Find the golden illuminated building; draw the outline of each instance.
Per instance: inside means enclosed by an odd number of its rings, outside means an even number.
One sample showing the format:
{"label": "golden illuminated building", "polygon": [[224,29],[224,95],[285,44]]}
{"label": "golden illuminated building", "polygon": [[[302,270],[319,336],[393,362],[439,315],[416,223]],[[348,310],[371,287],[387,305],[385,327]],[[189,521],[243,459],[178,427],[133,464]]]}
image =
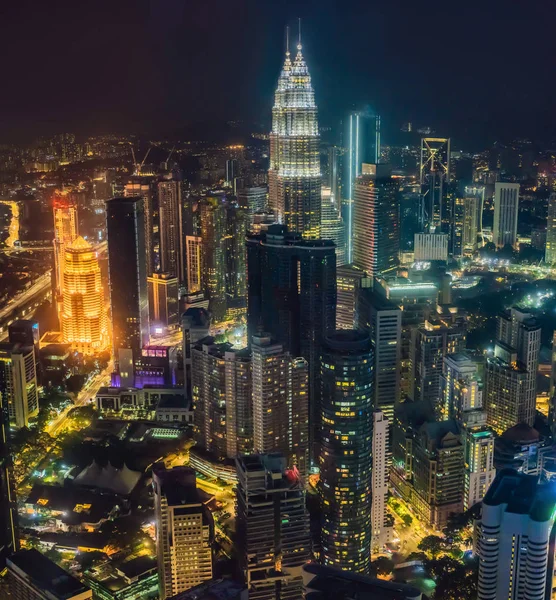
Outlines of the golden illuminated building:
{"label": "golden illuminated building", "polygon": [[65,251],[62,293],[62,304],[60,312],[60,321],[64,343],[71,343],[73,350],[87,354],[93,354],[107,349],[109,345],[103,290],[101,280],[101,273],[96,253],[88,242],[79,236]]}
{"label": "golden illuminated building", "polygon": [[67,196],[60,195],[54,198],[53,208],[54,230],[54,250],[55,272],[55,290],[58,303],[58,311],[60,314],[60,304],[63,282],[65,252],[66,248],[76,240],[78,236],[78,229],[77,208],[74,202],[70,200]]}

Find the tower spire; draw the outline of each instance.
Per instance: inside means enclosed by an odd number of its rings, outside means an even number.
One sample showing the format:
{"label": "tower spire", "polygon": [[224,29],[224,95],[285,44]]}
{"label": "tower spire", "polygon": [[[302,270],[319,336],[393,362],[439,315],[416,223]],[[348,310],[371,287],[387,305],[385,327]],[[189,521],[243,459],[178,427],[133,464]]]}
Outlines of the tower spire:
{"label": "tower spire", "polygon": [[301,18],[298,18],[298,42],[297,49],[300,50],[302,49],[301,36]]}
{"label": "tower spire", "polygon": [[288,57],[290,53],[289,50],[289,26],[286,26],[286,54]]}

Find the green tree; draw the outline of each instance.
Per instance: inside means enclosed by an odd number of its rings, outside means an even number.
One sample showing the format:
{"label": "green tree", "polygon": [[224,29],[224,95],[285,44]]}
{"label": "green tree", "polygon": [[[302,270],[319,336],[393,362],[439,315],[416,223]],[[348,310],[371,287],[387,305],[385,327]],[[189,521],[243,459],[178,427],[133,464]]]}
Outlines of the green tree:
{"label": "green tree", "polygon": [[444,548],[444,539],[439,536],[430,535],[423,538],[418,545],[418,549],[426,553],[434,559]]}
{"label": "green tree", "polygon": [[384,556],[379,556],[378,558],[371,562],[371,573],[375,576],[381,575],[384,576],[391,574],[394,568],[394,562],[390,559]]}
{"label": "green tree", "polygon": [[413,517],[409,514],[404,514],[401,518],[406,526],[410,526],[411,525],[413,521]]}

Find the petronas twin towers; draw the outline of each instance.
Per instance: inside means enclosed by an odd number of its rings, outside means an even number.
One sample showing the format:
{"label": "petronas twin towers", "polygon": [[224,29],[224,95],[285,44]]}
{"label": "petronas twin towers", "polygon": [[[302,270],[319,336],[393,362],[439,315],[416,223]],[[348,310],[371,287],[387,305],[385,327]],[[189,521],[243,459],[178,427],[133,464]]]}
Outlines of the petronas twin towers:
{"label": "petronas twin towers", "polygon": [[275,94],[275,101],[272,113],[272,129],[270,137],[269,204],[281,223],[287,225],[290,231],[302,234],[304,238],[314,239],[320,237],[321,181],[317,111],[310,75],[302,53],[302,47],[299,39],[296,56],[292,63],[288,45],[285,58]]}

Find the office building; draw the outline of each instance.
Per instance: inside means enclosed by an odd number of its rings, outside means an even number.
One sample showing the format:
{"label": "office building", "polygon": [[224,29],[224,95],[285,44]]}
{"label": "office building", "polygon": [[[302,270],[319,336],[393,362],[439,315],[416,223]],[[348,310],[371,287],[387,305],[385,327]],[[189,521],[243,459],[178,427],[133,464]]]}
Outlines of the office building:
{"label": "office building", "polygon": [[467,315],[453,306],[441,312],[441,307],[437,307],[437,312],[432,314],[425,322],[424,326],[413,330],[411,344],[411,362],[413,371],[412,384],[410,388],[410,396],[413,400],[429,402],[439,417],[447,418],[441,398],[441,377],[443,366],[443,360],[446,355],[463,351],[466,345],[467,327]]}
{"label": "office building", "polygon": [[450,217],[449,210],[450,157],[450,139],[442,138],[422,138],[421,143],[420,178],[422,200],[421,219],[422,231],[426,233],[432,233],[445,230],[444,225]]}
{"label": "office building", "polygon": [[452,193],[451,194],[451,215],[448,226],[449,236],[449,253],[451,257],[460,258],[463,256],[463,242],[465,211],[465,205],[464,198],[459,194]]}
{"label": "office building", "polygon": [[62,290],[60,309],[60,323],[63,342],[71,345],[72,350],[86,355],[90,355],[104,351],[110,346],[107,318],[100,267],[96,252],[86,240],[79,235],[71,244],[66,246],[65,251]]}
{"label": "office building", "polygon": [[226,230],[224,244],[226,293],[228,316],[232,314],[234,308],[242,309],[241,314],[245,314],[247,290],[246,253],[245,238],[249,228],[250,219],[248,207],[231,198],[226,204]]}
{"label": "office building", "polygon": [[548,212],[546,233],[545,262],[550,265],[556,264],[556,192],[551,192],[548,202]]}
{"label": "office building", "polygon": [[124,197],[129,198],[141,198],[142,215],[141,219],[143,226],[144,233],[141,237],[142,241],[141,248],[144,252],[144,268],[146,273],[151,273],[159,269],[160,265],[160,258],[159,254],[160,244],[160,228],[154,226],[159,224],[156,217],[158,201],[157,196],[157,178],[149,174],[136,174],[130,178],[124,189]]}
{"label": "office building", "polygon": [[302,567],[310,560],[310,540],[309,517],[305,504],[305,493],[303,484],[294,470],[287,469],[287,460],[279,454],[241,456],[236,459],[237,478],[238,482],[236,490],[237,505],[236,526],[240,566],[247,586],[250,600],[297,600],[302,597]]}
{"label": "office building", "polygon": [[192,394],[196,439],[199,446],[219,458],[234,458],[239,453],[251,452],[253,447],[253,431],[251,358],[247,349],[234,350],[229,343],[216,344],[213,337],[207,337],[198,341],[191,349],[191,370]]}
{"label": "office building", "polygon": [[353,263],[358,267],[367,272],[371,278],[380,273],[392,271],[398,265],[399,239],[399,217],[398,182],[391,177],[391,166],[380,164],[362,164],[362,174],[353,183]]}
{"label": "office building", "polygon": [[198,341],[208,336],[210,332],[210,316],[207,309],[200,307],[190,307],[185,311],[181,317],[181,327],[183,334],[183,350],[184,380],[187,398],[192,398],[192,376],[191,372],[192,360],[192,348]]}
{"label": "office building", "polygon": [[259,186],[261,187],[245,187],[239,190],[238,191],[238,200],[243,206],[247,206],[250,213],[262,213],[267,210],[268,200],[268,189],[265,187]]}
{"label": "office building", "polygon": [[203,500],[202,494],[196,487],[195,471],[187,467],[175,467],[167,470],[162,463],[156,463],[153,468],[153,479],[156,537],[156,550],[158,564],[160,599],[164,600],[212,578],[212,546],[214,539],[214,524],[212,514]]}
{"label": "office building", "polygon": [[372,476],[371,480],[372,494],[371,516],[372,520],[371,553],[380,553],[385,546],[393,537],[393,527],[388,523],[387,514],[387,505],[389,474],[389,460],[390,456],[389,445],[389,421],[381,410],[374,410],[373,415],[372,452]]}
{"label": "office building", "polygon": [[510,468],[526,475],[533,475],[539,478],[542,474],[545,457],[551,453],[552,447],[552,442],[550,438],[542,435],[534,428],[524,423],[518,423],[495,438],[494,446],[494,467],[498,470]]}
{"label": "office building", "polygon": [[0,343],[0,394],[11,425],[18,428],[27,427],[30,418],[37,415],[39,409],[36,370],[36,361],[33,346],[23,346],[19,344],[13,344],[9,343]]}
{"label": "office building", "polygon": [[369,573],[370,564],[372,526],[371,517],[371,495],[373,404],[373,356],[371,342],[367,333],[351,330],[338,330],[324,339],[321,358],[322,388],[321,422],[319,463],[320,469],[319,492],[321,503],[322,524],[321,528],[322,564],[331,566],[358,573]]}
{"label": "office building", "polygon": [[145,229],[143,203],[142,197],[132,197],[111,198],[106,204],[109,278],[110,300],[112,323],[113,356],[124,387],[132,387],[134,383],[134,363],[141,355],[141,348],[149,343],[149,324],[147,278],[145,259]]}
{"label": "office building", "polygon": [[402,277],[391,277],[387,278],[380,278],[376,283],[376,292],[398,306],[402,312],[400,387],[400,399],[408,396],[412,387],[412,371],[411,346],[412,332],[424,324],[436,307],[439,292],[437,284],[432,282],[416,281]]}
{"label": "office building", "polygon": [[161,334],[169,329],[176,329],[178,324],[179,301],[178,296],[178,278],[168,273],[153,273],[147,280],[149,311],[151,334],[157,335]]}
{"label": "office building", "polygon": [[441,381],[441,408],[440,415],[446,418],[454,419],[461,424],[467,423],[471,414],[483,409],[483,381],[484,361],[482,357],[472,355],[464,352],[446,354],[443,359]]}
{"label": "office building", "polygon": [[[394,407],[400,399],[400,370],[402,319],[402,312],[398,306],[370,288],[364,286],[358,291],[356,317],[358,330],[369,332],[374,349],[374,406],[376,410],[382,411],[386,419],[393,423]],[[390,450],[390,440],[388,436],[388,450]],[[364,285],[371,282],[364,280]]]}
{"label": "office building", "polygon": [[309,366],[309,412],[310,437],[312,449],[318,425],[320,386],[319,380],[320,360],[320,344],[326,333],[335,330],[336,312],[336,274],[335,251],[333,243],[327,240],[303,240],[299,234],[289,233],[283,225],[272,225],[266,232],[247,236],[248,283],[248,308],[247,323],[249,340],[259,331],[266,331],[293,356],[305,358]]}
{"label": "office building", "polygon": [[507,245],[515,247],[517,242],[517,231],[519,207],[519,201],[520,185],[517,183],[511,183],[495,182],[494,209],[493,241],[497,248],[501,248]]}
{"label": "office building", "polygon": [[470,426],[464,428],[462,433],[465,453],[463,510],[467,511],[482,500],[494,480],[496,473],[494,465],[494,458],[495,436],[491,430],[483,426]]}
{"label": "office building", "polygon": [[41,384],[41,364],[39,352],[39,345],[40,335],[39,324],[37,321],[30,319],[19,319],[12,322],[8,327],[8,341],[13,344],[19,344],[23,346],[34,346],[37,377],[39,385]]}
{"label": "office building", "polygon": [[308,365],[306,359],[292,357],[280,343],[273,342],[270,336],[263,333],[253,337],[251,347],[252,351],[253,379],[253,434],[254,452],[262,454],[279,452],[287,458],[289,467],[295,466],[303,478],[307,474],[309,455],[309,432]]}
{"label": "office building", "polygon": [[402,583],[377,579],[343,570],[333,568],[310,562],[303,567],[304,599],[309,600],[352,600],[356,599],[381,600],[419,600],[423,597],[419,589]]}
{"label": "office building", "polygon": [[158,270],[175,278],[181,283],[185,281],[185,256],[182,199],[182,183],[178,180],[165,178],[157,184],[158,206],[159,250],[159,261]]}
{"label": "office building", "polygon": [[448,244],[449,238],[448,234],[440,233],[416,233],[414,241],[414,257],[415,261],[447,261],[448,257]]}
{"label": "office building", "polygon": [[188,294],[194,294],[202,291],[202,277],[201,273],[202,269],[202,255],[203,241],[202,237],[189,235],[185,237],[186,243],[186,278],[185,283]]}
{"label": "office building", "polygon": [[340,211],[342,217],[345,223],[345,217],[342,204],[344,187],[343,182],[343,163],[344,149],[338,146],[330,146],[328,150],[328,163],[327,184],[331,191],[331,197],[333,198],[335,208]]}
{"label": "office building", "polygon": [[337,266],[337,294],[336,317],[336,329],[352,329],[356,327],[356,301],[359,289],[363,281],[366,277],[366,272],[352,265]]}
{"label": "office building", "polygon": [[225,165],[225,186],[234,188],[232,193],[236,193],[235,187],[234,189],[236,178],[240,177],[239,176],[239,165],[237,159],[227,159]]}
{"label": "office building", "polygon": [[482,206],[482,202],[480,196],[467,196],[463,198],[463,224],[462,247],[464,255],[471,255],[476,252],[478,245],[477,237],[479,233],[479,225],[482,219]]}
{"label": "office building", "polygon": [[479,569],[478,600],[505,600],[509,598],[517,598],[547,600],[551,599],[554,556],[554,521],[556,514],[556,493],[553,485],[539,485],[536,478],[519,474],[511,470],[504,470],[499,472],[483,500],[478,539]]}
{"label": "office building", "polygon": [[270,134],[270,166],[268,175],[269,185],[269,208],[276,214],[278,221],[288,227],[290,231],[300,234],[305,238],[320,239],[321,179],[319,145],[320,140],[317,117],[317,112],[311,80],[302,52],[301,44],[299,39],[296,57],[292,63],[288,47],[278,83],[272,115],[272,130]]}
{"label": "office building", "polygon": [[336,207],[336,202],[332,196],[330,187],[322,187],[321,222],[321,239],[332,239],[336,247],[336,262],[338,266],[344,265],[346,260],[345,255],[345,244],[346,244],[344,223],[340,212]]}
{"label": "office building", "polygon": [[464,448],[461,438],[461,430],[454,420],[445,420],[438,422],[427,422],[421,426],[413,443],[412,473],[413,481],[412,507],[428,526],[441,530],[446,524],[451,513],[461,513],[463,506],[464,467]]}
{"label": "office building", "polygon": [[88,600],[93,598],[91,589],[61,568],[52,561],[35,549],[25,549],[17,552],[9,557],[7,561],[7,574],[9,589],[12,597],[16,600]]}
{"label": "office building", "polygon": [[494,356],[487,359],[485,405],[487,412],[488,424],[500,434],[514,425],[523,422],[533,426],[536,407],[536,379],[539,357],[541,328],[534,316],[526,311],[514,307],[499,316],[497,327],[497,341],[495,345]]}
{"label": "office building", "polygon": [[342,199],[343,207],[343,217],[346,224],[346,249],[347,253],[346,260],[348,264],[354,262],[353,246],[354,218],[354,185],[357,179],[362,173],[362,164],[378,164],[380,160],[380,117],[368,111],[358,111],[348,114],[346,136],[347,142],[344,171],[345,175],[344,187]]}
{"label": "office building", "polygon": [[58,304],[61,300],[63,279],[65,252],[66,247],[75,241],[78,236],[78,228],[77,205],[67,196],[59,195],[54,198],[53,207],[54,229],[54,284],[55,300]]}

